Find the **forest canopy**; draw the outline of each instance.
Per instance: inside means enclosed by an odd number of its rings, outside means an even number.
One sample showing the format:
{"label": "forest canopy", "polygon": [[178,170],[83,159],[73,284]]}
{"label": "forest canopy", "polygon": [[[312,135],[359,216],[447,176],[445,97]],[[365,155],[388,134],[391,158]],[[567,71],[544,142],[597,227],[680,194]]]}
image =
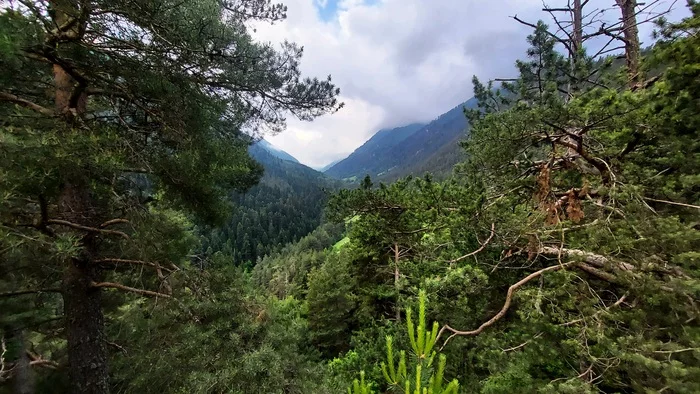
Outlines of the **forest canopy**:
{"label": "forest canopy", "polygon": [[[485,82],[473,77],[476,106],[464,109],[470,133],[461,143],[462,160],[445,180],[427,174],[379,184],[368,176],[356,187],[330,192],[312,171],[276,162],[258,187],[266,161],[250,158],[248,149],[256,133],[282,130],[287,116],[308,120],[341,108],[332,80],[301,77],[301,48],[288,42],[280,48],[254,40],[249,21],[277,22],[285,17],[286,7],[263,0],[177,2],[165,1],[15,1],[0,14],[0,393],[62,392],[79,393],[433,393],[700,393],[700,69],[700,4],[688,2],[689,17],[673,23],[633,0],[619,0],[606,12],[618,22],[606,25],[589,1],[573,1],[565,8],[545,8],[555,25],[514,19],[530,29],[526,57],[516,62],[517,77]],[[641,23],[655,23],[656,42],[642,51],[637,31]]]}

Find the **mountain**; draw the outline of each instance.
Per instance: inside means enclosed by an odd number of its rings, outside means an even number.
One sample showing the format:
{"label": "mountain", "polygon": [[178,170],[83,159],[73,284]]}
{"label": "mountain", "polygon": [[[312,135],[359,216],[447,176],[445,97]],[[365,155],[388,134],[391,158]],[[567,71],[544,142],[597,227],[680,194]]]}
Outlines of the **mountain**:
{"label": "mountain", "polygon": [[289,161],[299,163],[299,161],[287,152],[276,147],[264,139],[259,140],[257,143],[253,145],[263,149],[274,156],[280,159]]}
{"label": "mountain", "polygon": [[320,225],[323,207],[329,191],[338,187],[339,182],[321,173],[295,161],[290,160],[277,149],[269,149],[270,144],[262,141],[250,146],[249,154],[264,167],[264,175],[258,184],[245,193],[232,195],[236,208],[230,220],[221,227],[210,230],[202,241],[204,251],[208,256],[220,251],[233,257],[237,265],[252,265],[260,258],[273,252],[288,243],[297,241],[308,234]]}
{"label": "mountain", "polygon": [[324,166],[318,168],[314,168],[318,171],[323,173],[344,159],[338,159]]}
{"label": "mountain", "polygon": [[391,129],[383,129],[379,131],[361,146],[345,159],[340,161],[325,171],[327,175],[340,179],[344,179],[356,177],[358,178],[367,174],[373,175],[386,170],[390,158],[386,157],[386,150],[399,144],[414,133],[422,128],[425,125],[418,123]]}
{"label": "mountain", "polygon": [[340,179],[355,180],[369,175],[373,178],[388,181],[411,174],[419,175],[427,171],[440,175],[449,173],[453,165],[463,158],[458,142],[467,136],[468,123],[462,109],[476,107],[478,101],[473,98],[447,112],[427,124],[414,124],[377,132],[373,137],[345,159],[325,171],[327,175]]}

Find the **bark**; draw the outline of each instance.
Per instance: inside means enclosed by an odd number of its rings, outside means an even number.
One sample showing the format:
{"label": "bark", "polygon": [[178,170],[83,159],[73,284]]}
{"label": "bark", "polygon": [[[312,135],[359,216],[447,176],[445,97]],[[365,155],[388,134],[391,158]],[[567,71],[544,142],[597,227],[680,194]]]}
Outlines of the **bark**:
{"label": "bark", "polygon": [[16,341],[20,344],[19,357],[13,368],[14,373],[13,378],[13,394],[33,394],[35,391],[34,377],[30,365],[30,361],[25,348],[26,346],[23,333],[21,330],[16,333]]}
{"label": "bark", "polygon": [[[70,227],[82,236],[82,254],[75,258],[67,258],[63,263],[62,291],[64,303],[65,326],[68,348],[68,366],[72,394],[93,394],[109,392],[108,380],[107,357],[104,332],[104,318],[101,302],[101,290],[91,285],[96,282],[102,282],[99,267],[89,262],[99,258],[98,246],[95,237],[98,233],[87,231],[82,228],[97,228],[105,221],[100,221],[93,204],[89,189],[89,183],[82,179],[64,179],[58,202],[58,219],[75,225]],[[85,84],[79,84],[60,64],[53,64],[54,101],[56,113],[64,115],[70,119],[82,116],[86,108]],[[71,18],[75,18],[85,10],[79,10],[74,1],[64,0],[51,0],[50,4],[56,26],[70,26],[70,36],[78,37],[81,26],[77,23],[71,23]]]}
{"label": "bark", "polygon": [[399,266],[400,252],[399,245],[395,242],[393,247],[394,255],[394,283],[397,294],[397,298],[396,302],[395,311],[396,322],[400,322],[401,317],[400,310],[400,292],[399,285],[400,275]]}
{"label": "bark", "polygon": [[[64,263],[63,288],[65,327],[68,345],[68,364],[72,393],[88,394],[109,393],[108,379],[107,358],[104,331],[104,318],[101,302],[101,290],[92,286],[93,282],[101,282],[101,277],[98,265],[90,263],[99,254],[94,234],[87,233],[83,237],[83,255],[78,258],[67,259]],[[65,184],[59,200],[59,214],[67,221],[90,224],[95,215],[90,205],[90,199],[87,187]]]}
{"label": "bark", "polygon": [[634,87],[641,79],[639,64],[640,50],[640,46],[636,12],[637,0],[615,0],[621,11],[623,27],[623,33],[625,48],[625,55],[630,87]]}
{"label": "bark", "polygon": [[582,7],[581,0],[574,0],[572,11],[573,29],[573,43],[572,48],[575,52],[573,61],[577,58],[578,51],[582,48],[583,42],[583,38]]}

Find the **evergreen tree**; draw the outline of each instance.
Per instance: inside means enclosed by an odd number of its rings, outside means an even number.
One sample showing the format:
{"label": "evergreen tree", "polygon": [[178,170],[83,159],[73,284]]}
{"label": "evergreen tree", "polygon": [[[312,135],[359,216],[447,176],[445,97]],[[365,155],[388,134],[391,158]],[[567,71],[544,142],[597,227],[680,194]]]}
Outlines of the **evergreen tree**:
{"label": "evergreen tree", "polygon": [[120,275],[126,284],[107,279],[113,267],[120,273],[132,267],[153,269],[156,283],[185,262],[185,257],[194,245],[186,230],[189,225],[176,211],[184,209],[209,222],[226,216],[226,196],[232,188],[243,192],[259,178],[261,170],[247,155],[249,140],[245,132],[283,129],[286,112],[306,121],[339,108],[335,97],[338,92],[329,80],[302,79],[299,72],[300,47],[287,42],[279,49],[255,41],[248,31],[249,21],[277,21],[284,18],[286,8],[266,0],[244,1],[101,1],[44,0],[14,2],[0,12],[0,82],[2,201],[0,210],[3,252],[21,256],[12,263],[3,255],[3,267],[15,272],[2,278],[2,289],[9,294],[44,294],[47,288],[62,295],[57,301],[65,317],[65,331],[72,393],[103,393],[108,391],[102,290],[113,288],[149,296],[168,297],[166,284],[158,291],[139,289],[135,278]]}

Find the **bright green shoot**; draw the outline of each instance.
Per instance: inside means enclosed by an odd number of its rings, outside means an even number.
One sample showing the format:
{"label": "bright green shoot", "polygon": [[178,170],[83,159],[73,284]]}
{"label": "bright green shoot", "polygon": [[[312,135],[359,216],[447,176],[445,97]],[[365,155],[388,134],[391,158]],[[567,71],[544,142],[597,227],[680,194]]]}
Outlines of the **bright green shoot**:
{"label": "bright green shoot", "polygon": [[365,372],[361,370],[360,376],[360,380],[355,379],[353,383],[352,387],[348,388],[348,394],[374,394],[374,391],[372,390],[370,385],[365,382]]}
{"label": "bright green shoot", "polygon": [[428,366],[432,364],[432,361],[435,355],[434,347],[437,337],[439,325],[438,322],[433,322],[432,330],[428,332],[426,325],[425,309],[426,303],[426,294],[422,289],[419,293],[419,318],[417,330],[414,325],[412,318],[412,310],[409,308],[406,312],[407,327],[410,341],[415,355],[421,362],[426,361]]}
{"label": "bright green shoot", "polygon": [[[406,311],[406,321],[409,338],[413,352],[415,367],[411,369],[414,373],[409,375],[407,365],[406,351],[400,350],[397,361],[394,352],[394,345],[392,336],[386,336],[387,352],[387,360],[381,364],[382,373],[392,392],[407,394],[458,394],[459,382],[455,380],[444,386],[444,374],[447,358],[440,354],[436,370],[432,365],[436,352],[434,348],[437,337],[439,324],[434,322],[430,331],[427,330],[425,309],[427,296],[424,291],[419,291],[419,308],[417,328],[413,321],[411,308]],[[349,389],[349,394],[363,393],[362,388],[364,384],[364,371],[361,375],[361,382],[354,380],[354,392]]]}

